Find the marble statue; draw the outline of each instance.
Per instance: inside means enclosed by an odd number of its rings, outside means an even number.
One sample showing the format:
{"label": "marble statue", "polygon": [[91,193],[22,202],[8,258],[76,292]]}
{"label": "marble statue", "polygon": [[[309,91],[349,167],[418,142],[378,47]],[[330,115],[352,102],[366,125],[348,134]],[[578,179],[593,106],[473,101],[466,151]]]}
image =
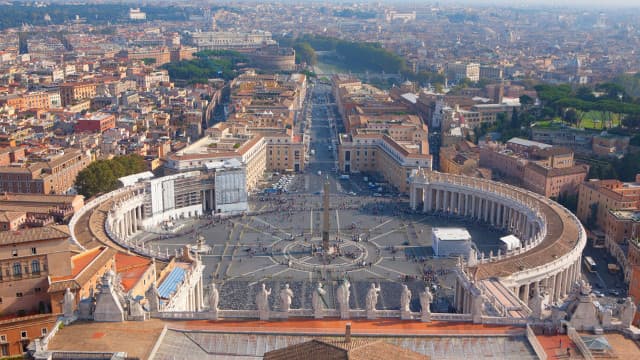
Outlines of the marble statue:
{"label": "marble statue", "polygon": [[476,266],[478,261],[476,249],[472,246],[470,246],[468,251],[467,258],[467,266],[471,267],[475,267]]}
{"label": "marble statue", "polygon": [[483,313],[485,300],[485,296],[481,293],[480,294],[473,296],[472,303],[472,312],[473,322],[476,323],[481,323],[482,321],[481,316],[482,318]]}
{"label": "marble statue", "polygon": [[269,320],[269,311],[270,313],[269,304],[268,298],[271,293],[271,289],[267,289],[265,284],[262,282],[261,288],[256,296],[256,304],[258,309],[260,320]]}
{"label": "marble statue", "polygon": [[400,304],[400,308],[401,312],[410,312],[410,305],[412,294],[407,285],[403,283],[402,288]]}
{"label": "marble statue", "polygon": [[580,285],[580,294],[583,295],[588,295],[592,292],[592,288],[591,285],[584,280],[581,280]]}
{"label": "marble statue", "polygon": [[147,300],[147,303],[148,311],[153,312],[158,312],[159,310],[159,295],[157,287],[155,282],[153,282],[150,288],[146,291],[145,296]]}
{"label": "marble statue", "polygon": [[544,304],[544,298],[541,293],[538,286],[534,286],[534,293],[532,297],[529,301],[529,306],[532,311],[531,316],[536,319],[540,320],[543,316]]}
{"label": "marble statue", "polygon": [[285,284],[285,286],[280,292],[280,308],[281,312],[289,312],[293,296],[294,296],[293,292],[290,288],[289,284]]}
{"label": "marble statue", "polygon": [[349,309],[350,288],[350,283],[346,278],[342,283],[337,290],[337,298],[339,305],[339,310],[341,319],[349,319],[349,313],[350,307]]}
{"label": "marble statue", "polygon": [[619,319],[621,321],[623,328],[629,328],[632,324],[635,314],[637,307],[633,301],[631,297],[627,297],[624,303],[620,306]]}
{"label": "marble statue", "polygon": [[324,307],[324,297],[326,294],[326,290],[323,289],[322,283],[318,283],[317,287],[312,295],[312,304],[315,318],[322,318]]}
{"label": "marble statue", "polygon": [[368,318],[369,318],[373,317],[376,310],[376,307],[380,290],[380,286],[378,284],[377,288],[374,283],[372,283],[369,290],[368,291],[366,299],[366,309]]}
{"label": "marble statue", "polygon": [[211,290],[209,296],[209,301],[210,311],[216,313],[218,312],[219,294],[218,290],[215,283],[211,283]]}
{"label": "marble statue", "polygon": [[433,300],[433,296],[427,287],[426,287],[422,293],[420,293],[421,315],[421,319],[424,323],[425,322],[431,321],[431,316],[430,305]]}
{"label": "marble statue", "polygon": [[64,317],[68,318],[73,317],[74,313],[75,303],[75,296],[70,290],[70,288],[66,288],[66,290],[63,299],[63,311]]}

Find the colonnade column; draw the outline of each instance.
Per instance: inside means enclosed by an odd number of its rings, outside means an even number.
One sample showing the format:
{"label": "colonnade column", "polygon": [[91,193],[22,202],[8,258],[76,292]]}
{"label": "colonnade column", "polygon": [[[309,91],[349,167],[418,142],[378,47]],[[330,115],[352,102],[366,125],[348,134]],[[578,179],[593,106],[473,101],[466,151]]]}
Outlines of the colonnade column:
{"label": "colonnade column", "polygon": [[524,295],[523,293],[524,298],[522,299],[524,303],[528,305],[529,300],[530,296],[530,283],[526,283],[524,286]]}
{"label": "colonnade column", "polygon": [[554,302],[555,300],[555,281],[556,275],[552,275],[551,277],[547,278],[547,290],[549,293],[549,300],[550,302]]}

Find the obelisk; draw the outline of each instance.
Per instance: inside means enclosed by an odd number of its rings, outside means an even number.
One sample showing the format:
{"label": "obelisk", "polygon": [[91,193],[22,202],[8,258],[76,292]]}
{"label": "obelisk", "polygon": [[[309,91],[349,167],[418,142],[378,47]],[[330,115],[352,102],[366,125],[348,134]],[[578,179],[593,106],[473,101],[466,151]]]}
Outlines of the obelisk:
{"label": "obelisk", "polygon": [[329,238],[330,220],[329,211],[330,205],[329,194],[330,184],[328,178],[324,181],[323,205],[323,219],[322,242],[322,247],[326,254],[329,250]]}

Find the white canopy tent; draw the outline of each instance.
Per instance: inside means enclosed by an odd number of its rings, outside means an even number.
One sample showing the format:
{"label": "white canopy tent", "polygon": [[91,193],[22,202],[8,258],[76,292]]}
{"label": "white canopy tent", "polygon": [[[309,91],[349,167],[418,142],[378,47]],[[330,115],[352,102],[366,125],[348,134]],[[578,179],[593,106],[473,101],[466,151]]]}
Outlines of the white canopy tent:
{"label": "white canopy tent", "polygon": [[509,235],[505,236],[500,238],[500,239],[503,244],[503,248],[507,251],[512,251],[520,248],[521,246],[521,240],[517,237],[513,235]]}

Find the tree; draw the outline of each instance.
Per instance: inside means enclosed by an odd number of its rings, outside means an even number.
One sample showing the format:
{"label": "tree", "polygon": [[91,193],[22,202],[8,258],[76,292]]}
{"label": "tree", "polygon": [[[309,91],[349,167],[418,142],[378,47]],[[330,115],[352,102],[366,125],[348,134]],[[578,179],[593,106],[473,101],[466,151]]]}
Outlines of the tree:
{"label": "tree", "polygon": [[101,193],[105,193],[114,190],[118,187],[118,178],[129,175],[145,171],[147,168],[146,163],[142,157],[136,154],[131,154],[117,157],[110,160],[99,160],[91,164],[86,168],[79,172],[75,182],[76,190],[82,195],[89,198]]}
{"label": "tree", "polygon": [[564,114],[564,120],[572,124],[577,124],[578,120],[578,116],[576,110],[572,108],[570,108],[566,110]]}
{"label": "tree", "polygon": [[294,44],[294,48],[296,52],[296,60],[299,64],[303,62],[307,64],[312,66],[317,63],[317,57],[315,51],[308,42],[303,42]]}

